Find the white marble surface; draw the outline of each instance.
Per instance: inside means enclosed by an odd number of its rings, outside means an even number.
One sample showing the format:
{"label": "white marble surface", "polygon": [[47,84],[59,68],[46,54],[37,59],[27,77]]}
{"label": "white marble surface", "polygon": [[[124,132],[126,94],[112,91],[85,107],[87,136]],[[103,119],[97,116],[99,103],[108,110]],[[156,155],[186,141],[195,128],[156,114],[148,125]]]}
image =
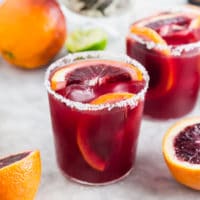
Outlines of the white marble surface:
{"label": "white marble surface", "polygon": [[[55,159],[53,140],[49,115],[47,96],[43,83],[45,68],[33,71],[21,70],[11,66],[0,58],[0,89],[1,93],[0,100],[0,156],[6,155],[10,153],[23,151],[29,149],[40,149],[42,157],[43,169],[42,180],[36,200],[39,200],[132,200],[136,200],[140,199],[145,200],[199,200],[199,192],[188,189],[174,181],[169,172],[163,160],[161,150],[161,144],[162,138],[166,130],[174,121],[157,122],[153,121],[143,120],[138,149],[137,159],[134,172],[124,180],[116,184],[103,187],[88,187],[79,185],[65,179],[58,170]],[[134,12],[136,19],[159,9],[184,3],[184,0],[137,0]],[[113,41],[109,45],[109,49],[122,52],[124,48],[120,47],[119,41]],[[194,110],[190,115],[192,116],[199,115],[200,105],[199,100]],[[118,45],[119,48],[115,48],[113,44]],[[68,22],[70,25],[70,18]]]}

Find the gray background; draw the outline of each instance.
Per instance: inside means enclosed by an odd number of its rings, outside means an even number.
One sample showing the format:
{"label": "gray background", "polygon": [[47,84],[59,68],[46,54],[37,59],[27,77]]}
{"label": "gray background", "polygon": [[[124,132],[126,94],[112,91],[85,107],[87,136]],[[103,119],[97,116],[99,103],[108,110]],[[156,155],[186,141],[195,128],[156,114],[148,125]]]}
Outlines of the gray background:
{"label": "gray background", "polygon": [[[31,71],[22,70],[14,67],[8,64],[0,58],[0,89],[1,93],[0,102],[0,156],[31,149],[40,149],[42,157],[43,169],[42,180],[36,200],[63,200],[67,199],[72,200],[131,200],[135,199],[152,200],[195,200],[199,199],[199,193],[195,191],[188,189],[173,180],[163,160],[161,149],[161,143],[163,135],[169,126],[177,120],[163,121],[152,121],[143,119],[138,149],[137,159],[134,172],[127,178],[119,183],[104,187],[86,187],[66,180],[60,173],[56,164],[55,157],[53,140],[50,121],[46,91],[43,83],[45,68]],[[134,16],[132,21],[162,8],[162,9],[185,3],[185,0],[138,0],[133,11]],[[108,48],[113,51],[124,52],[124,39],[118,38],[111,39]],[[188,116],[194,116],[199,115],[200,104],[198,100],[195,110]],[[69,29],[73,28],[73,25],[68,18]],[[64,49],[60,56],[65,54]],[[125,34],[126,30],[123,31],[122,35]]]}

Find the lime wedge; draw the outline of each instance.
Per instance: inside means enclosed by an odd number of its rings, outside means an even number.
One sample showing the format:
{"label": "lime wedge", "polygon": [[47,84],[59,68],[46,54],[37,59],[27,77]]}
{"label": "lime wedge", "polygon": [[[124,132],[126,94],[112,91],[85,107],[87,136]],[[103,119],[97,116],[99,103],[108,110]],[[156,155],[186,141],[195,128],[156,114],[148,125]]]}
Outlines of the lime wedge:
{"label": "lime wedge", "polygon": [[108,39],[106,32],[103,31],[103,30],[96,28],[91,28],[93,29],[81,30],[83,29],[76,30],[69,34],[66,44],[66,47],[68,51],[73,53],[76,52],[94,50],[103,50],[106,48]]}

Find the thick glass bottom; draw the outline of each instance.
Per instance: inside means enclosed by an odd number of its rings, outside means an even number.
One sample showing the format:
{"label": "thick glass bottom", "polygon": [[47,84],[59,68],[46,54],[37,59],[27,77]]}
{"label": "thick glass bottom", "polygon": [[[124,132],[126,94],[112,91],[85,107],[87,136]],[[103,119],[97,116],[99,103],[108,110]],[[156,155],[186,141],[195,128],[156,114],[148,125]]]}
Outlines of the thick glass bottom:
{"label": "thick glass bottom", "polygon": [[116,179],[109,181],[101,183],[89,182],[81,180],[78,179],[70,176],[60,168],[61,171],[65,178],[71,181],[82,185],[91,186],[104,186],[116,183],[123,180],[124,179],[132,173],[134,167],[131,167],[125,174]]}

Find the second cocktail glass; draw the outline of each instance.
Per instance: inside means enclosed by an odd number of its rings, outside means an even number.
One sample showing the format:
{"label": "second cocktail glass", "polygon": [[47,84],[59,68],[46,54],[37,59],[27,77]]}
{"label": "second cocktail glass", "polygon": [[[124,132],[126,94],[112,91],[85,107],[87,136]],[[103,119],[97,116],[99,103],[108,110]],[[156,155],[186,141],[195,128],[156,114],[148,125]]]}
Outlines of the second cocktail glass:
{"label": "second cocktail glass", "polygon": [[193,108],[196,102],[198,95],[200,77],[198,73],[199,69],[200,53],[200,9],[192,6],[187,6],[182,8],[160,13],[156,15],[141,20],[133,24],[130,28],[130,32],[127,38],[127,54],[133,58],[136,59],[144,65],[149,73],[150,77],[150,85],[147,93],[144,111],[145,114],[155,118],[162,119],[175,118],[180,117],[190,112]]}
{"label": "second cocktail glass", "polygon": [[59,166],[65,175],[70,178],[81,183],[95,185],[99,185],[114,182],[127,175],[131,170],[135,160],[137,144],[143,108],[144,97],[148,86],[148,76],[144,68],[136,61],[126,56],[116,55],[104,52],[87,52],[67,56],[52,64],[48,70],[46,76],[46,84],[48,92],[52,123],[54,134],[57,159]]}

